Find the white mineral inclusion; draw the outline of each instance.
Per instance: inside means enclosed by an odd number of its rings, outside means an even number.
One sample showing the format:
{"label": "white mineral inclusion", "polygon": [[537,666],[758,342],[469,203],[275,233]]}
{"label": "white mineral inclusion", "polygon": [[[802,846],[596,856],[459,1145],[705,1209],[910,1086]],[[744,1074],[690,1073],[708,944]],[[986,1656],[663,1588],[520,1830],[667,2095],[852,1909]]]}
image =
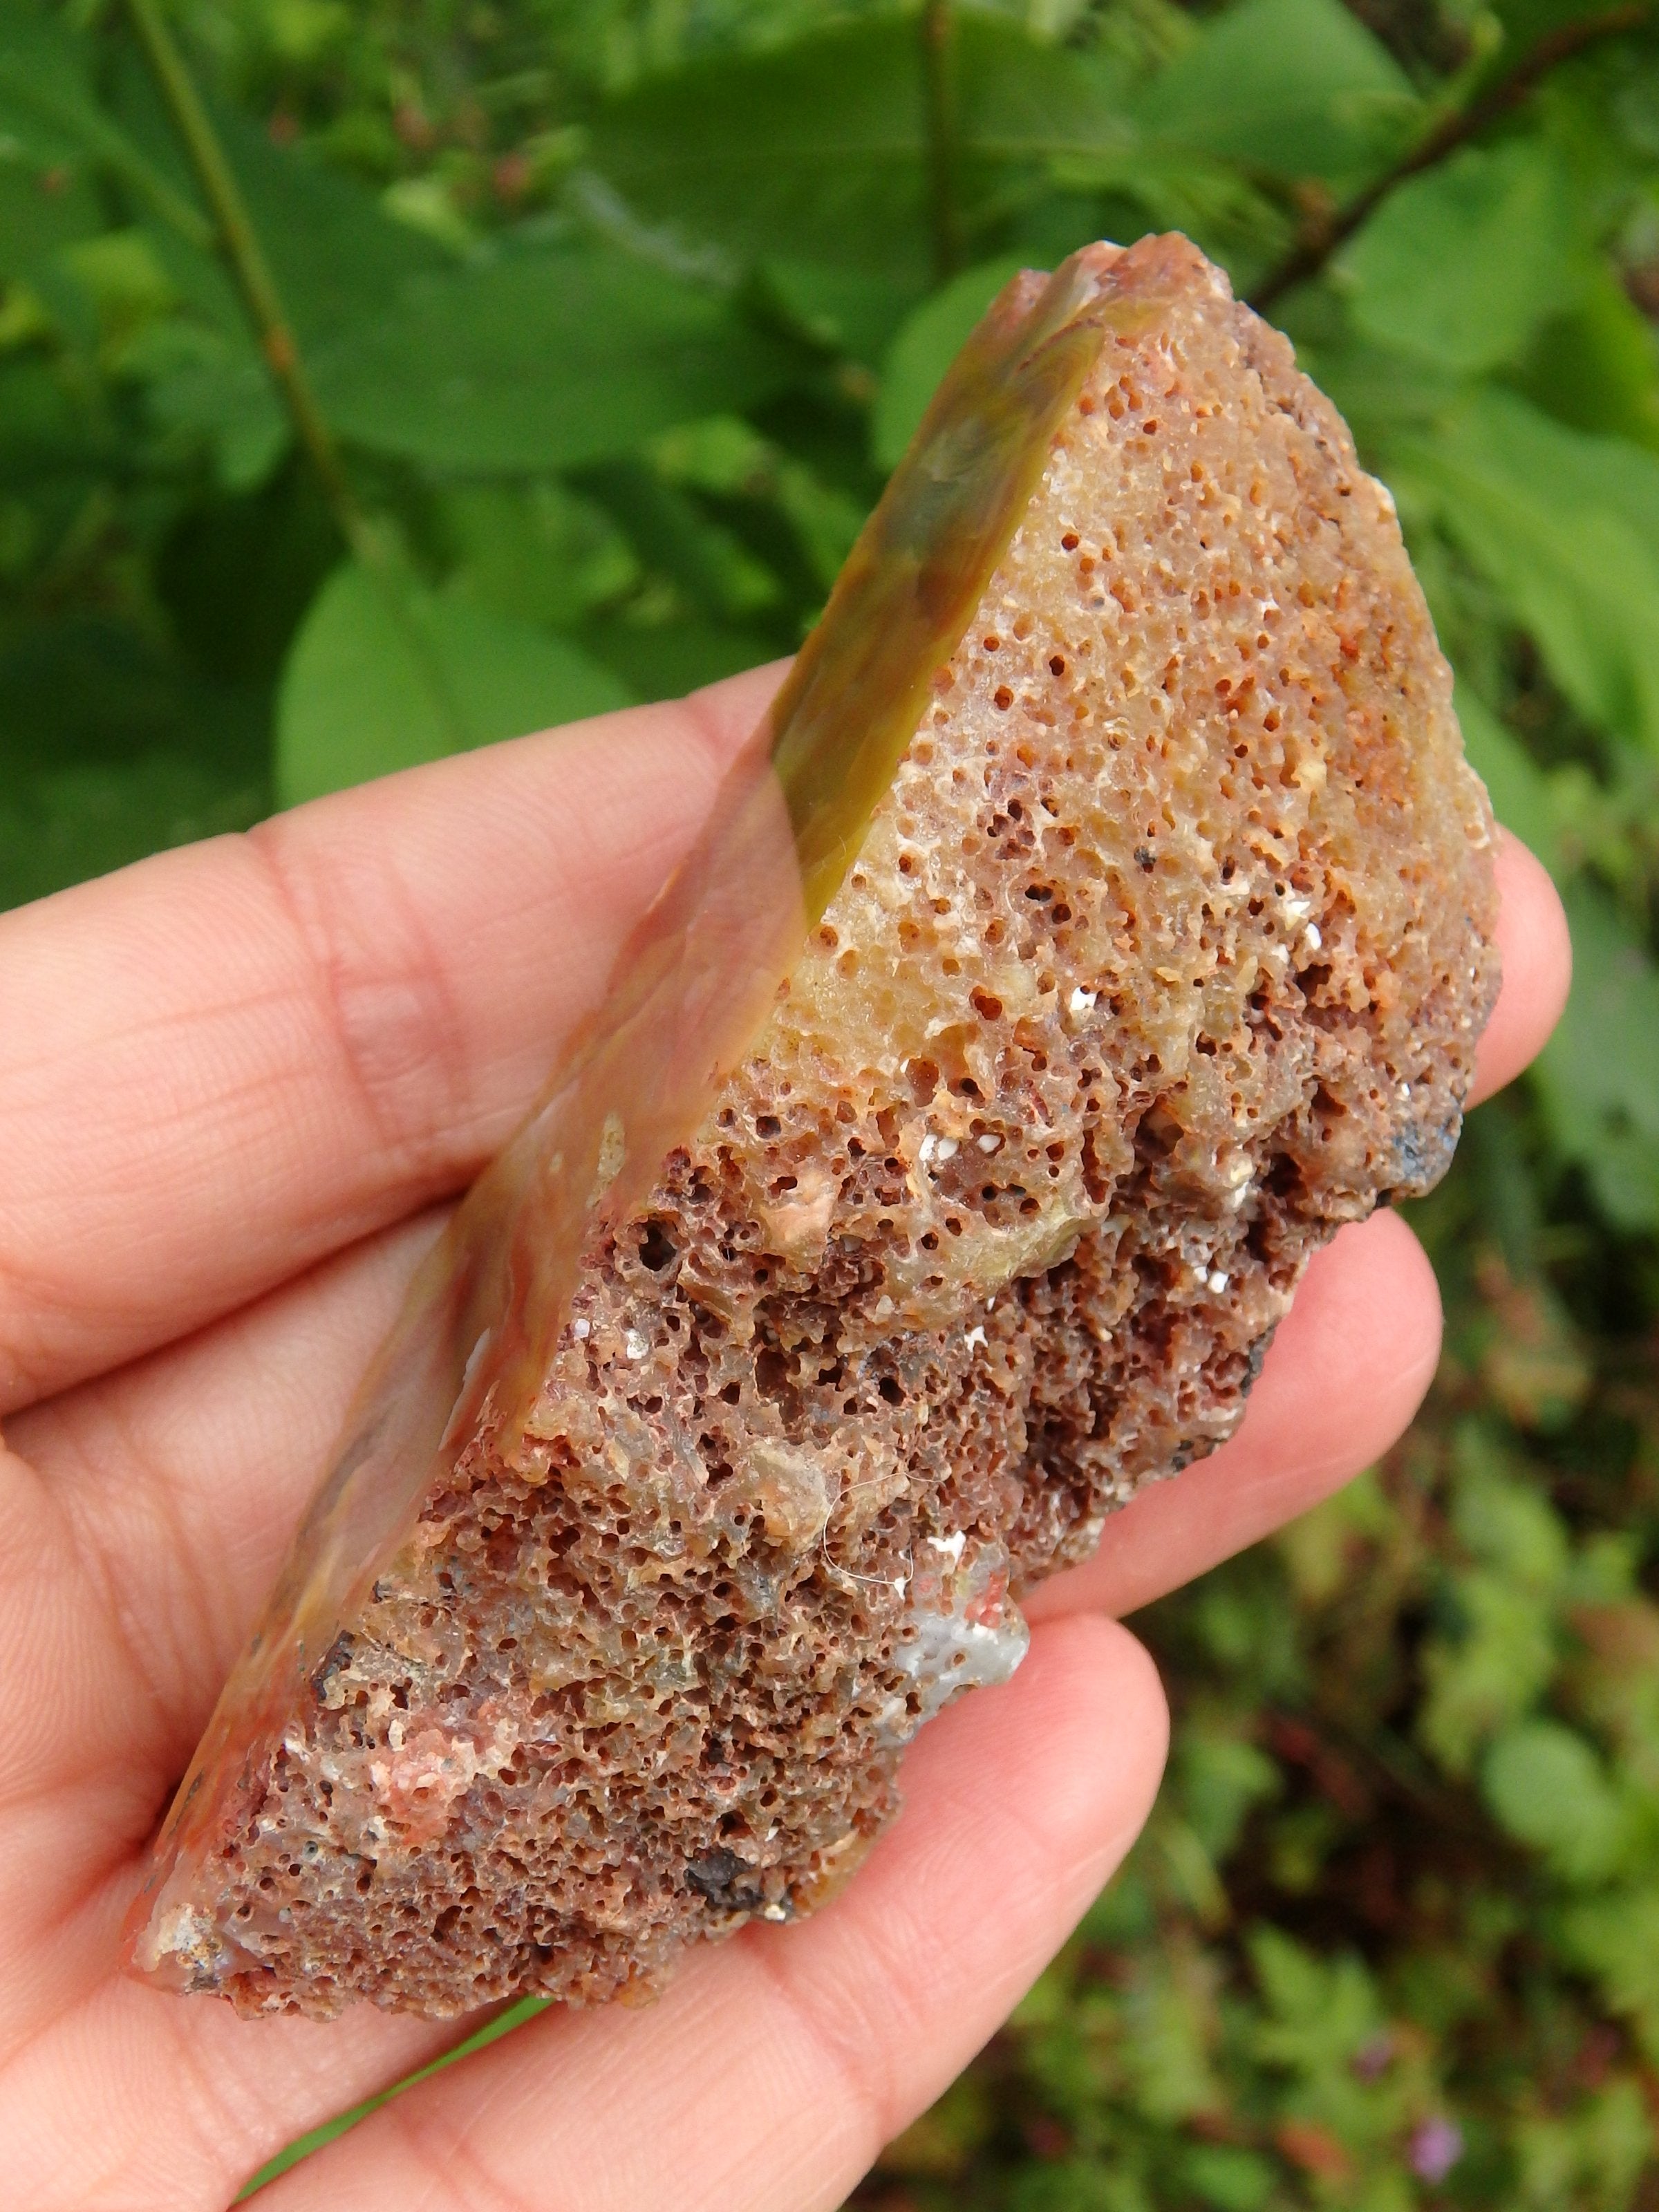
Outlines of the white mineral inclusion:
{"label": "white mineral inclusion", "polygon": [[1010,1559],[1000,1543],[980,1541],[965,1568],[962,1563],[968,1540],[966,1532],[958,1530],[947,1538],[927,1538],[925,1542],[948,1559],[950,1566],[913,1577],[911,1605],[892,1656],[895,1668],[915,1684],[920,1710],[895,1700],[882,1715],[881,1731],[890,1742],[901,1743],[964,1688],[996,1685],[1010,1678],[1029,1649],[1030,1631],[1018,1607],[1006,1595]]}

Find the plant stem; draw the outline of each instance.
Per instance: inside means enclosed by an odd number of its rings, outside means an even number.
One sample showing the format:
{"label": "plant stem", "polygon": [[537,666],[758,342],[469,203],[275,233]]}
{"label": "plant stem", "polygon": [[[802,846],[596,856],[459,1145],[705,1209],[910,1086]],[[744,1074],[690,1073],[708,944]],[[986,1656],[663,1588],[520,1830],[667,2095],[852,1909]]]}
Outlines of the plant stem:
{"label": "plant stem", "polygon": [[956,28],[952,0],[927,0],[921,21],[923,68],[926,89],[930,222],[935,277],[941,283],[955,273],[961,262],[960,224],[957,201],[957,129],[955,65]]}
{"label": "plant stem", "polygon": [[125,0],[126,8],[157,86],[211,213],[216,243],[241,294],[268,367],[282,394],[299,441],[311,461],[343,535],[354,551],[363,551],[368,535],[351,492],[331,434],[316,400],[276,282],[233,170],[179,46],[169,30],[158,0]]}
{"label": "plant stem", "polygon": [[1604,40],[1641,27],[1652,14],[1652,0],[1631,0],[1604,12],[1562,27],[1539,39],[1505,74],[1465,108],[1445,116],[1392,167],[1304,239],[1254,290],[1249,304],[1263,312],[1296,286],[1319,275],[1334,255],[1401,183],[1437,165],[1519,106],[1546,76],[1564,63]]}

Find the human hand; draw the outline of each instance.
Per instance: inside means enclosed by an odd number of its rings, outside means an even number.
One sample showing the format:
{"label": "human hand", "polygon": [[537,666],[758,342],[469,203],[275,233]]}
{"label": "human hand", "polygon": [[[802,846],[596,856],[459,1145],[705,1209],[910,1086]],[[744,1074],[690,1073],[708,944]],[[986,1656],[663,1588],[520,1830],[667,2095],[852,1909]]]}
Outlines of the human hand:
{"label": "human hand", "polygon": [[[239,2021],[222,2002],[158,1994],[117,1972],[117,1937],[151,1833],[272,1581],[354,1388],[449,1199],[505,1139],[705,808],[722,762],[758,720],[777,672],[755,672],[677,706],[641,709],[413,771],[0,917],[0,1674],[9,1687],[0,1759],[0,2132],[9,2201],[22,2212],[219,2208],[283,2143],[434,2057],[467,2028],[356,2011],[335,2024]],[[1429,1267],[1404,1224],[1389,1213],[1344,1231],[1311,1267],[1233,1443],[1118,1516],[1097,1559],[1034,1595],[1031,1656],[1011,1684],[961,1702],[922,1734],[904,1763],[905,1810],[842,1899],[799,1928],[754,1927],[696,1956],[652,2009],[559,2010],[413,2090],[270,2187],[270,2209],[582,2205],[585,2212],[828,2208],[974,2053],[1052,1954],[1133,1841],[1158,1784],[1166,1718],[1151,1662],[1113,1620],[1303,1510],[1376,1455],[1409,1419],[1434,1368],[1439,1312]],[[1500,853],[1505,988],[1481,1048],[1478,1096],[1508,1080],[1541,1044],[1565,996],[1568,953],[1559,905],[1538,866],[1510,842]]]}

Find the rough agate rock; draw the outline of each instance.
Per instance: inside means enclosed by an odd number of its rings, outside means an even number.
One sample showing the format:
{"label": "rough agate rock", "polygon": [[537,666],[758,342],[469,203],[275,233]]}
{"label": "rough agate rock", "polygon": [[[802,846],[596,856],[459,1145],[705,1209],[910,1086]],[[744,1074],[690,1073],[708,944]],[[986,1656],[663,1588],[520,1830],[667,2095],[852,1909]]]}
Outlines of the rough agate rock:
{"label": "rough agate rock", "polygon": [[623,1218],[590,1243],[521,1420],[477,1420],[420,1503],[415,1524],[271,1728],[242,1745],[237,1783],[189,1853],[163,1863],[137,1927],[138,1965],[173,1986],[216,1989],[242,2010],[332,2014],[354,1999],[442,2014],[528,1990],[587,2001],[654,1983],[690,1942],[806,1911],[836,1888],[895,1808],[898,1754],[921,1723],[966,1686],[1003,1680],[1024,1650],[1021,1589],[1093,1550],[1115,1506],[1227,1437],[1310,1255],[1339,1227],[1443,1171],[1496,981],[1490,815],[1462,752],[1445,668],[1384,490],[1363,472],[1338,415],[1191,246],[1167,238],[1095,259],[1139,315],[1118,318],[1048,440],[1037,489],[942,664],[862,846],[714,1106]]}

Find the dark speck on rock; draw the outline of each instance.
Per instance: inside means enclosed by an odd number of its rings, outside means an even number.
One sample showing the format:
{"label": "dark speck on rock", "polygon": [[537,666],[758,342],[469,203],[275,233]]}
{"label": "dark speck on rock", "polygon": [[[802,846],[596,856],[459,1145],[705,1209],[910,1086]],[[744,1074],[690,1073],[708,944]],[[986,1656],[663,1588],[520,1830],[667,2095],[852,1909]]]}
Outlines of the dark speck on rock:
{"label": "dark speck on rock", "polygon": [[721,1848],[687,1865],[686,1881],[713,1909],[724,1913],[754,1910],[762,1904],[762,1890],[754,1877],[755,1870],[732,1852]]}

